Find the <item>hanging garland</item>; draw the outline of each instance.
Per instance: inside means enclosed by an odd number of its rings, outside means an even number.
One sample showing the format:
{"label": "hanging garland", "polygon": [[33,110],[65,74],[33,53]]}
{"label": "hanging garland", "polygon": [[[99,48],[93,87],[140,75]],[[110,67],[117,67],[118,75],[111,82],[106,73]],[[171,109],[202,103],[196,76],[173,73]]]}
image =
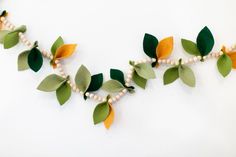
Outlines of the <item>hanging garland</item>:
{"label": "hanging garland", "polygon": [[[18,71],[23,71],[29,69],[37,73],[41,68],[43,64],[43,57],[48,58],[53,69],[57,69],[60,74],[52,74],[48,76],[38,85],[37,89],[44,92],[56,92],[56,97],[60,105],[63,105],[70,99],[72,91],[81,94],[85,100],[89,98],[99,102],[99,103],[95,108],[93,114],[93,121],[95,125],[103,122],[105,127],[109,129],[114,119],[114,110],[112,105],[127,93],[133,94],[135,91],[135,87],[131,85],[132,81],[138,86],[145,90],[148,80],[157,78],[156,77],[154,70],[163,64],[172,66],[164,72],[163,79],[164,86],[165,85],[171,84],[179,78],[185,84],[190,87],[195,87],[196,83],[195,76],[189,65],[198,61],[203,62],[208,59],[213,58],[218,58],[217,65],[218,70],[223,77],[228,76],[232,69],[236,69],[236,45],[229,48],[224,47],[218,52],[211,52],[214,45],[214,38],[208,27],[204,27],[199,33],[195,42],[186,39],[182,39],[181,42],[184,50],[193,57],[186,60],[181,59],[175,60],[168,59],[173,50],[174,41],[173,37],[169,37],[165,38],[160,41],[154,36],[150,34],[145,34],[143,41],[143,49],[145,53],[149,58],[136,61],[129,61],[130,69],[126,77],[122,71],[118,69],[110,69],[110,80],[104,82],[102,73],[92,75],[88,69],[83,64],[79,68],[73,82],[69,75],[64,72],[61,61],[72,56],[76,49],[77,44],[66,44],[61,36],[52,44],[50,53],[40,49],[37,41],[32,44],[26,37],[24,34],[27,29],[24,25],[17,28],[6,19],[7,13],[5,10],[0,15],[0,43],[3,44],[4,49],[9,49],[17,45],[20,41],[29,48],[18,55]],[[101,89],[107,92],[107,96],[103,97],[95,93],[100,89]]]}

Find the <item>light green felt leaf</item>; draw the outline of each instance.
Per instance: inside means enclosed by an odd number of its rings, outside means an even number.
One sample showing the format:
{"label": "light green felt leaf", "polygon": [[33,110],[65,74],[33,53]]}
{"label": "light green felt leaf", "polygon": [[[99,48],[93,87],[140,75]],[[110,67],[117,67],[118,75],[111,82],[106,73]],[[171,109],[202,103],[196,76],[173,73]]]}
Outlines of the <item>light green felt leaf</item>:
{"label": "light green felt leaf", "polygon": [[219,71],[223,77],[225,77],[231,72],[232,68],[232,61],[230,57],[228,55],[224,54],[218,59],[217,64],[217,66]]}
{"label": "light green felt leaf", "polygon": [[198,56],[201,55],[198,49],[197,44],[189,40],[183,39],[181,40],[182,44],[183,47],[186,52],[192,55]]}
{"label": "light green felt leaf", "polygon": [[71,96],[71,86],[66,82],[60,86],[56,91],[56,93],[57,99],[60,104],[61,105],[65,104],[69,99]]}
{"label": "light green felt leaf", "polygon": [[19,27],[12,31],[13,32],[18,32],[19,34],[19,32],[23,33],[26,32],[27,29],[25,25],[23,25]]}
{"label": "light green felt leaf", "polygon": [[18,44],[19,40],[19,37],[18,32],[12,32],[8,33],[7,35],[5,35],[3,43],[4,44],[4,48],[7,49],[11,48]]}
{"label": "light green felt leaf", "polygon": [[37,88],[39,90],[46,92],[51,92],[56,91],[60,86],[61,88],[61,85],[67,81],[67,80],[55,74],[54,74],[47,76],[40,84]]}
{"label": "light green felt leaf", "polygon": [[191,87],[195,87],[195,77],[193,71],[188,67],[184,65],[180,65],[178,69],[179,73],[179,76],[182,81],[187,85]]}
{"label": "light green felt leaf", "polygon": [[136,71],[139,76],[145,79],[154,79],[156,77],[155,74],[155,73],[152,68],[151,64],[145,63],[140,63],[142,64],[138,64],[134,66],[135,71]]}
{"label": "light green felt leaf", "polygon": [[91,75],[87,68],[83,65],[79,68],[79,69],[77,73],[75,78],[75,82],[78,88],[83,92],[87,91],[88,88],[91,82]]}
{"label": "light green felt leaf", "polygon": [[105,82],[102,87],[102,89],[108,92],[114,93],[122,91],[122,90],[126,88],[118,81],[116,80],[110,80],[106,82]]}
{"label": "light green felt leaf", "polygon": [[110,110],[108,102],[103,102],[99,104],[98,104],[95,109],[93,113],[93,118],[94,124],[98,124],[98,123],[102,122],[108,117]]}
{"label": "light green felt leaf", "polygon": [[57,49],[64,44],[64,41],[61,36],[59,37],[58,38],[53,44],[51,48],[51,52],[53,55],[54,56],[56,52]]}
{"label": "light green felt leaf", "polygon": [[147,81],[147,80],[141,77],[135,72],[134,71],[133,76],[132,78],[135,84],[144,89],[145,89]]}
{"label": "light green felt leaf", "polygon": [[30,52],[31,51],[25,51],[21,53],[18,57],[18,71],[23,71],[29,69],[28,60],[28,56]]}
{"label": "light green felt leaf", "polygon": [[6,30],[2,30],[1,32],[0,30],[0,43],[3,44],[4,42],[4,40],[5,36],[11,31]]}
{"label": "light green felt leaf", "polygon": [[171,83],[178,79],[179,77],[178,67],[174,67],[169,69],[164,73],[163,79],[164,81],[164,85],[166,85]]}

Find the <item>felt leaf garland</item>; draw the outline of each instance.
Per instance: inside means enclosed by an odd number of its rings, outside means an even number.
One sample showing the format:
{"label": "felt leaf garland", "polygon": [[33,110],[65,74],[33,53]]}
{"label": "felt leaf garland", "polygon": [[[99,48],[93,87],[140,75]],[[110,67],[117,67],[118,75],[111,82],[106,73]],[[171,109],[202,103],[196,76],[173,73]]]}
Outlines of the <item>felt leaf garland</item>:
{"label": "felt leaf garland", "polygon": [[145,79],[153,79],[157,76],[155,76],[155,72],[153,70],[151,65],[147,63],[140,63],[142,64],[138,64],[134,66],[135,71],[136,71],[139,76]]}
{"label": "felt leaf garland", "polygon": [[182,39],[181,42],[183,47],[186,52],[192,55],[198,56],[201,55],[196,44],[197,43],[192,42],[192,41],[184,39]]}
{"label": "felt leaf garland", "polygon": [[158,44],[158,39],[154,36],[150,34],[148,34],[146,33],[143,40],[143,49],[146,54],[150,57],[152,58],[156,58],[156,48]]}
{"label": "felt leaf garland", "polygon": [[91,75],[88,69],[83,65],[82,64],[78,71],[75,78],[75,82],[78,88],[83,92],[85,92],[88,88],[91,82]]}
{"label": "felt leaf garland", "polygon": [[110,80],[106,82],[105,82],[102,87],[102,89],[108,92],[114,93],[122,91],[122,90],[126,88],[118,81],[116,80]]}
{"label": "felt leaf garland", "polygon": [[110,111],[109,103],[106,101],[104,102],[103,102],[97,105],[93,113],[93,120],[95,125],[102,122],[106,120],[109,115]]}
{"label": "felt leaf garland", "polygon": [[135,84],[144,89],[145,89],[147,82],[147,80],[141,77],[136,73],[138,72],[134,72],[133,75],[133,77],[132,78]]}
{"label": "felt leaf garland", "polygon": [[28,56],[30,52],[31,51],[25,51],[21,53],[18,57],[18,71],[21,71],[29,69],[28,60]]}
{"label": "felt leaf garland", "polygon": [[179,73],[179,76],[182,81],[187,85],[191,87],[195,87],[195,77],[193,71],[188,67],[184,65],[180,65],[178,69]]}
{"label": "felt leaf garland", "polygon": [[163,78],[164,82],[164,86],[165,85],[169,84],[173,82],[179,78],[179,76],[178,65],[177,67],[173,67],[167,70],[164,74],[164,80]]}
{"label": "felt leaf garland", "polygon": [[157,47],[156,52],[158,59],[163,59],[168,58],[171,54],[173,50],[173,37],[168,37],[164,39],[160,41],[160,42]]}
{"label": "felt leaf garland", "polygon": [[217,64],[218,69],[222,76],[225,77],[231,72],[232,66],[232,61],[230,57],[226,54],[222,54],[224,55],[220,55],[222,56],[218,59]]}
{"label": "felt leaf garland", "polygon": [[104,123],[104,127],[105,125],[106,129],[109,129],[112,124],[113,123],[115,114],[114,115],[114,110],[111,103],[110,105],[109,103],[109,114],[105,120]]}
{"label": "felt leaf garland", "polygon": [[57,99],[60,104],[61,105],[65,104],[69,99],[71,96],[71,86],[66,82],[60,86],[56,91],[56,93]]}

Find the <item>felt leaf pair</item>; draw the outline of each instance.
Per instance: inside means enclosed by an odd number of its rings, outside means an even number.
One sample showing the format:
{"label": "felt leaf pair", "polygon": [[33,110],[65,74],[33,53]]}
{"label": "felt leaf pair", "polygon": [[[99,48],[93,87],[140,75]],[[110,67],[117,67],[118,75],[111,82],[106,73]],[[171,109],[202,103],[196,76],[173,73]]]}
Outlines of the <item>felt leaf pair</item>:
{"label": "felt leaf pair", "polygon": [[173,42],[173,37],[168,37],[164,39],[159,42],[158,43],[158,39],[154,36],[146,33],[143,40],[143,49],[146,54],[147,55],[152,58],[155,58],[156,60],[156,62],[152,64],[153,68],[154,66],[158,66],[158,59],[164,59],[168,58],[171,54],[173,50],[174,40]]}
{"label": "felt leaf pair", "polygon": [[195,87],[195,77],[193,72],[190,68],[185,65],[182,65],[181,63],[181,59],[179,65],[168,69],[164,74],[163,78],[164,82],[164,86],[165,85],[172,83],[179,78],[183,81],[182,82],[191,87]]}
{"label": "felt leaf pair", "polygon": [[102,89],[108,92],[113,93],[119,92],[123,90],[123,89],[127,89],[130,93],[134,93],[134,87],[132,86],[126,86],[125,84],[124,73],[121,71],[117,69],[111,69],[110,72],[110,76],[111,80],[108,81],[103,84]]}
{"label": "felt leaf pair", "polygon": [[36,41],[34,45],[30,50],[29,50],[22,52],[18,57],[18,71],[23,71],[29,69],[29,68],[35,72],[38,72],[41,68],[43,64],[43,59],[42,55],[40,51],[37,47],[38,47],[38,43]]}
{"label": "felt leaf pair", "polygon": [[8,49],[13,47],[19,43],[19,35],[20,31],[22,33],[26,32],[26,26],[22,25],[24,26],[21,26],[12,31],[4,30],[0,31],[0,43],[4,45],[4,49]]}
{"label": "felt leaf pair", "polygon": [[58,60],[64,59],[69,57],[73,54],[75,50],[77,45],[75,44],[64,44],[64,39],[63,41],[62,37],[58,37],[58,38],[53,44],[51,48],[51,52],[53,56],[53,58],[51,62],[51,66],[52,64],[53,68],[57,68],[56,67],[55,61]]}
{"label": "felt leaf pair", "polygon": [[191,55],[198,56],[205,56],[209,54],[213,48],[214,44],[214,38],[211,32],[208,27],[205,26],[200,32],[197,37],[196,43],[192,41],[185,39],[181,39],[182,45],[185,51]]}
{"label": "felt leaf pair", "polygon": [[95,125],[100,123],[103,122],[105,127],[108,129],[109,129],[112,124],[114,120],[114,110],[111,103],[108,102],[108,101],[110,97],[111,96],[108,96],[106,101],[105,101],[101,103],[96,106],[94,111],[93,114],[93,120]]}
{"label": "felt leaf pair", "polygon": [[75,82],[77,86],[80,90],[81,91],[84,93],[84,99],[86,100],[87,98],[85,94],[87,92],[93,92],[99,90],[103,83],[103,74],[101,73],[91,76],[91,74],[87,68],[83,65],[82,65],[77,72],[75,79]]}
{"label": "felt leaf pair", "polygon": [[46,92],[52,92],[56,91],[56,93],[57,99],[60,104],[61,105],[65,104],[69,99],[71,96],[71,87],[67,82],[69,78],[70,77],[64,78],[55,74],[53,74],[48,76],[40,83],[40,84],[37,88],[38,90]]}
{"label": "felt leaf pair", "polygon": [[217,62],[218,71],[220,72],[223,77],[229,76],[227,75],[231,72],[232,68],[235,69],[236,69],[236,51],[227,51],[225,47],[223,46],[222,50],[221,50],[223,53],[223,55],[221,55]]}
{"label": "felt leaf pair", "polygon": [[134,62],[130,61],[130,66],[131,64],[134,68],[134,70],[132,80],[133,80],[135,84],[144,89],[145,89],[146,85],[148,79],[152,79],[156,78],[156,76],[154,70],[152,68],[151,64],[146,63],[134,64]]}

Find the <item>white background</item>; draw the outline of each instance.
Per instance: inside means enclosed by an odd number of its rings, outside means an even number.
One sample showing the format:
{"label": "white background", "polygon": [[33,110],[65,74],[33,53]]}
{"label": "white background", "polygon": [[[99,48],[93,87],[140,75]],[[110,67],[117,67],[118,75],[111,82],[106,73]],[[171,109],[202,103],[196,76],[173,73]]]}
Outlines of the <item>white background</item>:
{"label": "white background", "polygon": [[[233,71],[225,80],[221,77],[216,68],[216,60],[212,60],[202,63],[198,63],[191,66],[195,73],[197,80],[197,86],[193,89],[186,86],[179,80],[168,86],[163,86],[162,77],[166,67],[156,69],[157,79],[149,81],[146,91],[138,88],[133,96],[128,95],[114,106],[116,115],[114,124],[108,132],[103,125],[93,126],[92,115],[96,103],[90,100],[84,102],[82,98],[76,94],[63,107],[59,106],[54,93],[43,93],[36,90],[37,86],[43,78],[53,72],[46,59],[42,70],[36,74],[31,71],[17,72],[17,55],[27,48],[20,45],[10,50],[3,50],[2,45],[0,56],[1,86],[0,93],[1,97],[0,110],[0,157],[7,157],[122,157],[207,157],[236,157],[236,105],[235,101],[236,91],[236,71]],[[41,47],[48,50],[53,42],[59,35],[63,36],[67,43],[78,43],[79,46],[76,53],[72,58],[65,61],[67,72],[73,76],[81,64],[85,64],[93,74],[103,72],[108,80],[110,68],[117,68],[127,71],[129,60],[139,59],[146,57],[142,50],[142,40],[145,32],[153,34],[160,39],[172,35],[175,39],[175,49],[171,58],[189,57],[182,49],[180,43],[181,37],[194,40],[201,29],[206,25],[211,29],[216,41],[214,51],[219,50],[223,43],[229,46],[236,43],[235,0],[178,0],[174,1],[166,0],[121,0],[117,1],[107,0],[17,0],[2,0],[0,3],[1,9],[6,9],[10,12],[9,19],[17,26],[24,24],[28,26],[27,37],[32,41],[38,40]]]}

